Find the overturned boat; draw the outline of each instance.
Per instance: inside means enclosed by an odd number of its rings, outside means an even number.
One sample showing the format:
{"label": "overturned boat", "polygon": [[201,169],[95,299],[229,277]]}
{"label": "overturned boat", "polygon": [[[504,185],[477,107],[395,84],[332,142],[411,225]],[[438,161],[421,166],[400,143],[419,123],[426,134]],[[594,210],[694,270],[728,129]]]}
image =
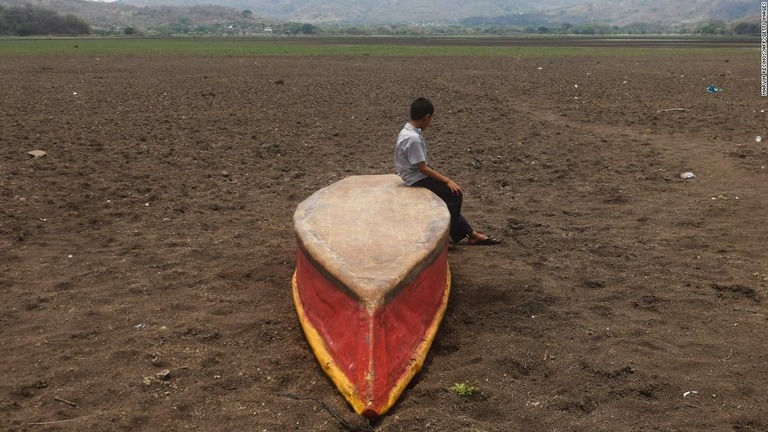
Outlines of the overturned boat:
{"label": "overturned boat", "polygon": [[356,412],[370,418],[381,416],[390,409],[422,366],[446,309],[450,288],[450,273],[447,258],[450,216],[444,203],[428,189],[405,186],[397,175],[351,176],[316,192],[299,205],[294,214],[294,225],[298,243],[296,268],[293,278],[293,297],[298,316],[308,341],[324,370]]}

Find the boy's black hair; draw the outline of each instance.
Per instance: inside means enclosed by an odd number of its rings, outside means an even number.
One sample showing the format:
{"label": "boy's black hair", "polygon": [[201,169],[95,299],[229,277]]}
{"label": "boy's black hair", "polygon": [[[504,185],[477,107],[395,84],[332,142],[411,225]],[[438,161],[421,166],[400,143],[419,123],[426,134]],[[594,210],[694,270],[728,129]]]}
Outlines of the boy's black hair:
{"label": "boy's black hair", "polygon": [[410,116],[411,120],[418,120],[423,118],[428,115],[433,115],[435,110],[434,106],[431,101],[423,97],[419,97],[412,102],[410,108]]}

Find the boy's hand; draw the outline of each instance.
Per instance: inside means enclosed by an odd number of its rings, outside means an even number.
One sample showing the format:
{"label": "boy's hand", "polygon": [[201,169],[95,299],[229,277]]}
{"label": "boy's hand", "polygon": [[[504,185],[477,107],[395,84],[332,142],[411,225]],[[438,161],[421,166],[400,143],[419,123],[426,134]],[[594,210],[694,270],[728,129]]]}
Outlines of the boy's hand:
{"label": "boy's hand", "polygon": [[463,189],[459,185],[448,178],[439,173],[427,165],[426,161],[423,161],[416,164],[421,173],[437,181],[445,183],[454,195],[460,195],[463,193]]}
{"label": "boy's hand", "polygon": [[460,195],[463,193],[463,189],[456,183],[449,179],[446,183],[446,184],[450,189],[454,195]]}

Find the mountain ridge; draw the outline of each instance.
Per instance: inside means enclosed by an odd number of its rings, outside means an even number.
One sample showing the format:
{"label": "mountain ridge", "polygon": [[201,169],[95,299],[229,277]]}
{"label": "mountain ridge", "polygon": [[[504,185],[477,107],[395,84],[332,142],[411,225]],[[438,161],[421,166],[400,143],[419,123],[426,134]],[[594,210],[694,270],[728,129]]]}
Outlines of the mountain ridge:
{"label": "mountain ridge", "polygon": [[371,29],[379,26],[391,34],[399,34],[403,24],[412,30],[432,26],[446,26],[481,33],[487,28],[526,28],[528,32],[536,32],[538,28],[556,29],[579,24],[626,27],[639,23],[652,24],[640,27],[650,32],[689,31],[696,23],[749,21],[759,23],[759,3],[742,0],[680,0],[673,2],[662,0],[621,0],[617,1],[561,0],[536,1],[530,0],[239,0],[120,0],[113,2],[81,0],[0,0],[0,5],[13,6],[31,5],[83,18],[95,29],[112,35],[124,28],[153,29],[146,34],[235,34],[246,35],[263,34],[269,26],[281,33],[313,33],[312,24],[323,24],[327,27],[364,25]]}
{"label": "mountain ridge", "polygon": [[120,0],[120,3],[142,6],[188,6],[192,4],[213,4],[241,10],[251,10],[254,14],[270,19],[318,24],[347,24],[364,23],[371,24],[457,22],[463,19],[479,17],[486,18],[532,14],[539,14],[546,17],[551,22],[599,22],[611,25],[622,25],[638,22],[673,24],[711,21],[716,20],[738,20],[759,12],[759,3],[745,0],[677,0],[673,2],[666,0],[620,0],[616,1],[598,0],[551,0],[545,1],[523,0],[201,0]]}
{"label": "mountain ridge", "polygon": [[220,5],[200,5],[176,6],[159,5],[154,7],[138,7],[124,2],[106,2],[83,0],[0,0],[0,5],[11,7],[20,7],[28,5],[52,10],[62,14],[71,14],[86,19],[94,28],[121,27],[153,27],[184,20],[195,25],[230,25],[234,23],[239,23],[262,27],[272,25],[275,21],[261,18],[254,14],[244,14],[239,10]]}

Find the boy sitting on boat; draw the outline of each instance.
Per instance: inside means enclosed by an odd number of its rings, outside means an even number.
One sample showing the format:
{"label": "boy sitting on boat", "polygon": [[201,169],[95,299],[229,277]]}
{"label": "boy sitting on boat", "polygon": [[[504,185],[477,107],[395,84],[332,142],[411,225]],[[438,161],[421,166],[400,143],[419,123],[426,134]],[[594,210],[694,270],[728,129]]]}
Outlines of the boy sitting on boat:
{"label": "boy sitting on boat", "polygon": [[394,157],[395,164],[398,174],[407,185],[427,188],[443,200],[447,205],[450,215],[450,236],[453,243],[457,243],[466,238],[469,245],[494,245],[500,243],[500,240],[476,231],[471,226],[461,214],[461,210],[463,199],[463,189],[454,181],[431,168],[427,162],[427,146],[421,132],[430,125],[435,111],[434,105],[427,98],[419,97],[412,102],[410,108],[410,120],[400,131],[395,148]]}

